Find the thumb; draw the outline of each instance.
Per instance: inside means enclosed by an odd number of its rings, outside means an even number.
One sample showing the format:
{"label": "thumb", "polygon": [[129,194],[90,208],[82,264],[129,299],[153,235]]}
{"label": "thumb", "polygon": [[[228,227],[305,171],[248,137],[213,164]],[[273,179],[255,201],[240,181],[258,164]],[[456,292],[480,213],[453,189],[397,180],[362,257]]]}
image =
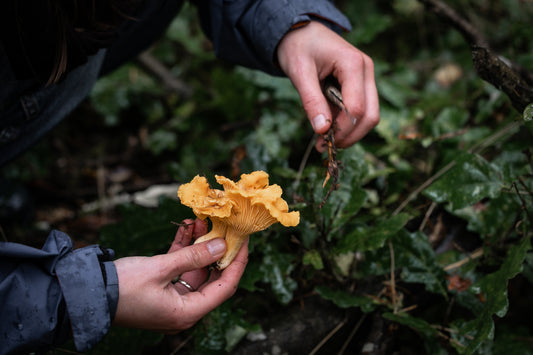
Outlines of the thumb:
{"label": "thumb", "polygon": [[226,250],[226,242],[220,238],[216,238],[205,242],[188,246],[175,252],[162,255],[159,255],[160,259],[160,274],[164,282],[167,283],[177,277],[186,272],[203,268],[215,262],[223,256]]}

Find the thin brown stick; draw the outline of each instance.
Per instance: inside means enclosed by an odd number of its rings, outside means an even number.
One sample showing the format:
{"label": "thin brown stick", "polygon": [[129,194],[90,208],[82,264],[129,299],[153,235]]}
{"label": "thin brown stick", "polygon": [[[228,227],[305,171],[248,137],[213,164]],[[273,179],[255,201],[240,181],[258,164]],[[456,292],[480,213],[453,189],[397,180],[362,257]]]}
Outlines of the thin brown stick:
{"label": "thin brown stick", "polygon": [[182,342],[168,355],[174,355],[178,353],[193,337],[194,333],[192,334],[191,334]]}
{"label": "thin brown stick", "polygon": [[479,248],[467,256],[467,257],[456,262],[448,265],[443,268],[444,271],[449,271],[460,267],[468,263],[469,262],[474,260],[482,256],[483,256],[484,252],[482,248]]}
{"label": "thin brown stick", "polygon": [[[332,192],[338,188],[339,169],[341,165],[337,158],[337,149],[335,145],[335,135],[338,129],[336,120],[336,116],[332,117],[332,121],[327,133],[323,135],[324,141],[326,142],[328,150],[328,164],[326,177],[323,183],[323,187],[325,187],[328,181],[331,179],[330,187],[319,208],[322,208]],[[350,118],[351,118],[354,126],[358,121],[350,114],[343,101],[340,85],[336,79],[332,76],[328,76],[325,80],[323,89],[325,97],[342,111]]]}
{"label": "thin brown stick", "polygon": [[352,331],[347,338],[342,347],[338,353],[338,355],[340,355],[344,354],[345,351],[362,324],[366,318],[367,317],[367,313],[365,313],[359,320],[358,322]]}
{"label": "thin brown stick", "polygon": [[476,44],[480,46],[488,47],[488,42],[484,35],[475,27],[465,19],[461,16],[452,8],[446,4],[438,0],[418,0],[427,6],[436,14],[444,18],[450,22],[467,40],[470,43]]}
{"label": "thin brown stick", "polygon": [[[424,190],[428,187],[435,181],[456,165],[456,161],[454,160],[449,163],[424,182],[419,187],[409,194],[407,198],[395,209],[392,215],[397,215],[413,200]],[[517,121],[509,124],[503,128],[475,145],[468,150],[469,153],[478,153],[491,145],[502,137],[509,133],[520,125],[521,123]]]}
{"label": "thin brown stick", "polygon": [[347,318],[346,318],[342,321],[327,334],[312,350],[309,354],[309,355],[313,355],[317,353],[325,343],[339,331],[347,322]]}
{"label": "thin brown stick", "polygon": [[422,231],[424,228],[437,205],[437,203],[436,202],[432,202],[432,203],[426,212],[423,220],[420,226],[419,227],[419,231]]}
{"label": "thin brown stick", "polygon": [[181,97],[185,98],[189,98],[192,94],[192,89],[188,85],[181,81],[161,62],[155,57],[147,51],[142,53],[137,57],[137,61],[139,64],[145,71],[159,79],[168,90],[178,93]]}
{"label": "thin brown stick", "polygon": [[317,136],[318,135],[314,134],[308,145],[300,163],[299,167],[293,186],[293,190],[296,191],[300,183],[302,174],[304,169],[307,164],[309,157],[316,142]]}

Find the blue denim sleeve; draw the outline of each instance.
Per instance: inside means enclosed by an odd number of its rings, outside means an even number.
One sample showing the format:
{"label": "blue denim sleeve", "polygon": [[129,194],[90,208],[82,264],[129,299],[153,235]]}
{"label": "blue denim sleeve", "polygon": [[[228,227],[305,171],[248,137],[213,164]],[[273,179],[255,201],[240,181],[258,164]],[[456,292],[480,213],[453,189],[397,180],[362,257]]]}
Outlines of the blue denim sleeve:
{"label": "blue denim sleeve", "polygon": [[73,250],[73,244],[67,235],[58,231],[52,231],[41,250],[19,244],[4,242],[0,243],[0,310],[2,316],[0,320],[0,354],[45,351],[64,343],[72,334],[77,350],[86,351],[96,344],[108,331],[115,313],[118,300],[118,280],[114,264],[109,260],[113,255],[112,251],[93,246]]}
{"label": "blue denim sleeve", "polygon": [[281,39],[295,24],[312,20],[318,20],[337,32],[352,29],[348,20],[329,0],[198,0],[198,8],[204,30],[213,42],[217,56],[228,61],[255,69],[259,69],[273,75],[283,75],[276,65],[276,49]]}

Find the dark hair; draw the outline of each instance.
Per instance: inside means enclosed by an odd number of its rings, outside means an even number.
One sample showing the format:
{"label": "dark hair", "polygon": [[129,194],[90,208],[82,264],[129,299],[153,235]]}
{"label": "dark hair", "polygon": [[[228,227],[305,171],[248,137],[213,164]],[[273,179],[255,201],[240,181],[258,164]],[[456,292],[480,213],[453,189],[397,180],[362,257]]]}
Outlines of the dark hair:
{"label": "dark hair", "polygon": [[10,62],[17,77],[21,78],[34,77],[47,85],[59,82],[65,74],[86,61],[88,56],[95,54],[99,49],[109,46],[116,35],[118,28],[125,20],[130,19],[141,0],[1,0],[10,3],[5,6],[12,11],[12,17],[6,21],[12,21],[17,33],[13,39],[12,31],[2,37]]}

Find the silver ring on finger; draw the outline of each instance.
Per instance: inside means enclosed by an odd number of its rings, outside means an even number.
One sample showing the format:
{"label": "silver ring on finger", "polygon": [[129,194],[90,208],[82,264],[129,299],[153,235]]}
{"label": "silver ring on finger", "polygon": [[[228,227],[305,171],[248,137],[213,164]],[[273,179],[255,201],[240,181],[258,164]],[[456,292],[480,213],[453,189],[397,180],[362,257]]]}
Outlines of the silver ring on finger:
{"label": "silver ring on finger", "polygon": [[173,284],[178,283],[179,283],[185,287],[186,288],[191,292],[195,292],[196,290],[187,282],[179,277],[172,281]]}

